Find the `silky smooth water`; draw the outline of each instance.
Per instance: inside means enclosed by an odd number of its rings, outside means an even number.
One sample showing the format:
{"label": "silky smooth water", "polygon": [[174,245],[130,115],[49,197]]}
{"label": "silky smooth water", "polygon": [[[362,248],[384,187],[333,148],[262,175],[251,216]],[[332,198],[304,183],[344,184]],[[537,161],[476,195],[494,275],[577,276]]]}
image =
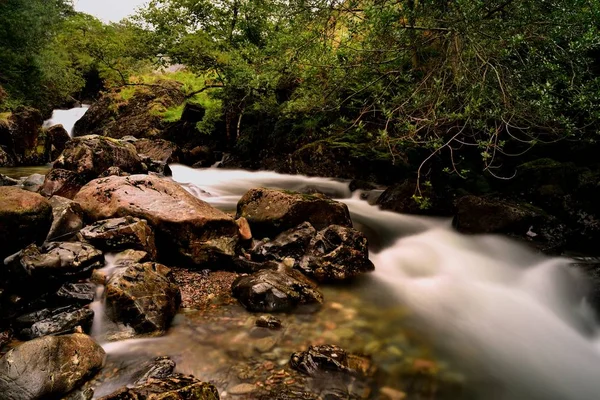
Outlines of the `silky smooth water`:
{"label": "silky smooth water", "polygon": [[84,105],[70,109],[64,110],[54,110],[52,115],[50,119],[45,121],[43,126],[46,128],[59,124],[63,125],[64,129],[68,132],[71,137],[73,136],[73,130],[75,123],[85,115],[90,106],[88,105]]}

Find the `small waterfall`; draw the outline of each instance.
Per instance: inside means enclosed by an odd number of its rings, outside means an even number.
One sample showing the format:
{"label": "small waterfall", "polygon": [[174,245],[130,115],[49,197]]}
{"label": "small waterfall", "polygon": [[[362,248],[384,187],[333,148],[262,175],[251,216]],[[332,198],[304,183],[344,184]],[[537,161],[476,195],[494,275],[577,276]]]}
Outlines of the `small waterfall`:
{"label": "small waterfall", "polygon": [[82,118],[89,108],[89,105],[82,105],[82,106],[66,110],[54,110],[52,115],[50,119],[45,121],[43,127],[48,128],[55,125],[61,124],[68,133],[70,137],[73,137],[73,129],[75,124],[78,120]]}

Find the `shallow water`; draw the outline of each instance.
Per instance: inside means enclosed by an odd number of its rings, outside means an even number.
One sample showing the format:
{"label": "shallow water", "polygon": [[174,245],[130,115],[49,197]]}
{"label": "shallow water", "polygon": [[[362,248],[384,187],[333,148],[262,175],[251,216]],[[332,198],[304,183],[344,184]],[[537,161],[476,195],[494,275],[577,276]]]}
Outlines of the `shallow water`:
{"label": "shallow water", "polygon": [[[547,258],[506,239],[494,236],[462,236],[452,230],[449,221],[409,216],[386,212],[350,196],[346,183],[331,179],[288,176],[273,173],[209,169],[199,170],[173,165],[173,178],[195,195],[223,210],[233,210],[239,198],[250,188],[264,186],[303,191],[318,190],[339,198],[347,203],[357,227],[364,231],[378,250],[370,255],[377,271],[350,286],[324,287],[325,305],[317,314],[282,315],[284,330],[268,331],[252,327],[256,316],[235,305],[218,305],[208,311],[184,310],[176,319],[170,332],[162,338],[138,339],[105,344],[110,362],[123,366],[157,355],[170,355],[178,362],[178,370],[215,383],[225,398],[234,397],[227,392],[243,381],[262,387],[268,386],[275,378],[286,379],[286,365],[292,352],[304,350],[309,344],[335,343],[352,352],[370,355],[380,372],[372,398],[377,398],[376,389],[383,387],[403,392],[411,399],[563,399],[584,400],[597,398],[600,382],[596,377],[600,361],[596,321],[585,301],[585,279],[571,266],[569,259]],[[97,396],[107,393],[127,380],[121,375],[117,381],[108,380],[98,388]],[[330,383],[311,381],[310,385],[323,389]]]}
{"label": "shallow water", "polygon": [[50,164],[46,165],[38,166],[31,166],[9,167],[0,167],[0,174],[16,179],[20,178],[27,177],[33,174],[41,174],[45,175],[51,168]]}

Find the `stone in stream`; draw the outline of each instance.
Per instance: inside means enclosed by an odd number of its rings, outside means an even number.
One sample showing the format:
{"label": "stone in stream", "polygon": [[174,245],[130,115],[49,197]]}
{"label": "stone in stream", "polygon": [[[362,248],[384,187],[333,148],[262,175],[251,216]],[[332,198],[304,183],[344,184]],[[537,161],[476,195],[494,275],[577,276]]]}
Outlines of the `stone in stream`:
{"label": "stone in stream", "polygon": [[[19,184],[19,182],[18,180],[7,176],[2,174],[0,174],[0,186],[15,186]],[[0,165],[1,167],[1,162]],[[1,148],[0,150],[1,152]]]}
{"label": "stone in stream", "polygon": [[183,158],[183,153],[179,147],[175,143],[161,139],[147,139],[143,138],[134,141],[133,144],[140,156],[144,156],[163,164],[169,164],[180,163]]}
{"label": "stone in stream", "polygon": [[270,329],[277,330],[282,328],[282,321],[277,318],[273,316],[269,315],[264,315],[260,317],[255,321],[255,325],[258,327]]}
{"label": "stone in stream", "polygon": [[139,173],[144,172],[141,160],[135,148],[132,144],[115,139],[94,135],[74,138],[67,143],[63,152],[54,164],[54,168],[67,170],[75,172],[87,180],[94,179],[111,167],[118,167],[122,170],[129,173]]}
{"label": "stone in stream", "polygon": [[119,218],[115,218],[99,221],[82,229],[80,233],[81,238],[85,241],[104,251],[111,252],[126,250],[128,249],[145,251],[155,260],[157,252],[155,242],[154,233],[146,221],[129,216]]}
{"label": "stone in stream", "polygon": [[332,224],[353,227],[348,208],[345,204],[332,200],[322,195],[315,195],[303,194],[280,190],[259,188],[252,189],[245,194],[238,203],[236,218],[245,217],[248,221],[253,233],[256,238],[273,237],[304,222],[309,222],[317,229],[322,229]]}
{"label": "stone in stream", "polygon": [[167,378],[173,374],[176,364],[172,359],[166,356],[156,358],[142,367],[134,384],[134,386],[138,386],[146,384],[151,379],[163,379]]}
{"label": "stone in stream", "polygon": [[85,332],[89,332],[93,323],[94,312],[88,308],[79,308],[76,306],[69,306],[55,309],[45,309],[23,315],[17,318],[14,322],[16,333],[20,338],[27,340],[49,335],[71,333],[79,327]]}
{"label": "stone in stream", "polygon": [[60,287],[56,294],[58,298],[62,300],[67,303],[77,303],[86,304],[90,303],[94,300],[96,289],[96,284],[92,283],[66,283]]}
{"label": "stone in stream", "polygon": [[181,303],[181,294],[169,268],[157,263],[149,262],[142,264],[130,264],[125,268],[117,269],[109,279],[106,286],[106,305],[107,313],[113,321],[125,323],[135,329],[139,333],[146,333],[163,332],[167,330]]}
{"label": "stone in stream", "polygon": [[49,200],[52,207],[53,219],[52,225],[45,241],[68,241],[76,235],[83,227],[83,210],[79,204],[69,199],[58,196],[52,196]]}
{"label": "stone in stream", "polygon": [[317,346],[309,346],[308,351],[294,353],[291,355],[290,364],[291,368],[310,376],[319,376],[323,374],[334,373],[340,373],[355,376],[362,376],[364,377],[373,376],[375,372],[375,368],[370,359],[367,357],[357,355],[349,354],[343,349],[335,345],[321,345]]}
{"label": "stone in stream", "polygon": [[33,174],[24,179],[22,183],[22,188],[25,190],[36,193],[40,190],[44,183],[45,179],[45,175],[39,174]]}
{"label": "stone in stream", "polygon": [[87,182],[86,178],[76,172],[58,168],[54,168],[46,175],[44,183],[39,192],[46,197],[59,196],[69,199],[73,199],[78,192]]}
{"label": "stone in stream", "polygon": [[102,367],[105,357],[105,351],[88,336],[83,334],[73,334],[64,336],[48,336],[26,342],[11,350],[0,360],[0,392],[3,398],[9,400],[24,400],[60,398],[79,386],[83,383]]}
{"label": "stone in stream", "polygon": [[232,261],[238,241],[238,226],[232,218],[223,212],[214,208],[207,203],[193,196],[176,183],[156,176],[135,175],[128,177],[111,177],[94,180],[85,186],[75,198],[81,205],[90,220],[98,220],[118,217],[131,216],[144,219],[154,228],[159,258],[165,259],[203,268],[221,268]]}
{"label": "stone in stream", "polygon": [[58,124],[48,128],[46,132],[47,142],[47,146],[49,147],[49,151],[50,161],[54,161],[58,158],[65,148],[67,143],[70,139],[69,135],[62,125]]}
{"label": "stone in stream", "polygon": [[318,232],[311,241],[307,252],[299,264],[298,270],[319,282],[335,282],[344,281],[374,270],[374,266],[368,257],[368,244],[366,236],[357,230],[337,225],[332,225]]}
{"label": "stone in stream", "polygon": [[321,305],[323,301],[323,296],[317,289],[315,284],[295,270],[275,270],[265,269],[248,276],[241,276],[233,282],[232,287],[233,296],[248,310],[254,312],[287,312],[299,309],[307,311],[316,311]]}
{"label": "stone in stream", "polygon": [[0,260],[18,251],[28,245],[34,243],[42,243],[46,237],[52,222],[52,208],[49,202],[38,194],[30,192],[14,187],[0,187]]}
{"label": "stone in stream", "polygon": [[120,167],[119,167],[114,166],[110,167],[99,175],[100,178],[103,178],[111,176],[129,176],[132,174],[123,171]]}
{"label": "stone in stream", "polygon": [[142,385],[129,388],[125,387],[108,396],[103,397],[97,400],[219,400],[219,395],[217,389],[211,384],[200,381],[193,377],[180,374],[175,374],[166,378],[158,379],[149,379]]}
{"label": "stone in stream", "polygon": [[265,261],[269,260],[282,261],[287,258],[291,258],[297,261],[301,260],[305,254],[311,241],[317,232],[313,226],[308,222],[304,222],[298,226],[288,230],[280,234],[273,240],[259,243],[251,252],[253,260],[260,261]]}

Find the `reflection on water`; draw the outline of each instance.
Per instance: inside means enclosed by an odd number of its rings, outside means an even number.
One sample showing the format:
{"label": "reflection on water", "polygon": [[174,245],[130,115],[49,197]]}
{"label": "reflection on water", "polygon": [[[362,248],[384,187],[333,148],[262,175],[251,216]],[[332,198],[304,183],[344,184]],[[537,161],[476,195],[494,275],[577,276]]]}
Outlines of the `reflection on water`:
{"label": "reflection on water", "polygon": [[40,166],[31,166],[9,167],[0,167],[0,174],[8,176],[16,179],[20,178],[27,177],[33,174],[40,174],[45,175],[51,168],[51,164]]}

